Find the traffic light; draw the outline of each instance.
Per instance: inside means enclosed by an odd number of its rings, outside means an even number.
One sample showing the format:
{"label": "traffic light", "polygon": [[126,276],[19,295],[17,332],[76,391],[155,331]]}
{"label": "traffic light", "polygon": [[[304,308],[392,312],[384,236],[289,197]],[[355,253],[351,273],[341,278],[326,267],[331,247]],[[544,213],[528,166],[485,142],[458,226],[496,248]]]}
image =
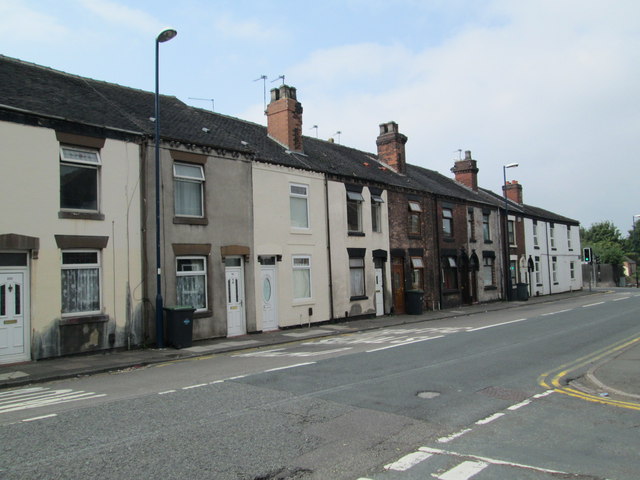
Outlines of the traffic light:
{"label": "traffic light", "polygon": [[592,263],[592,250],[590,247],[587,247],[583,248],[583,253],[584,261],[587,263]]}

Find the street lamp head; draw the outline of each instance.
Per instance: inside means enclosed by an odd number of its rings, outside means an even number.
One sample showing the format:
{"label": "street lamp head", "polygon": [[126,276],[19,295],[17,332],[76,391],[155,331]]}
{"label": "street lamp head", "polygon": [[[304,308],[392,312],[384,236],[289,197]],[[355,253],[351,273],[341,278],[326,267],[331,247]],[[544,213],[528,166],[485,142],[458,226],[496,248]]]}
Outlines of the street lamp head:
{"label": "street lamp head", "polygon": [[156,41],[159,43],[163,43],[168,41],[172,39],[177,35],[177,31],[175,29],[171,28],[166,28],[157,36]]}
{"label": "street lamp head", "polygon": [[520,165],[517,163],[511,163],[503,166],[505,167],[503,168],[512,168],[517,167]]}

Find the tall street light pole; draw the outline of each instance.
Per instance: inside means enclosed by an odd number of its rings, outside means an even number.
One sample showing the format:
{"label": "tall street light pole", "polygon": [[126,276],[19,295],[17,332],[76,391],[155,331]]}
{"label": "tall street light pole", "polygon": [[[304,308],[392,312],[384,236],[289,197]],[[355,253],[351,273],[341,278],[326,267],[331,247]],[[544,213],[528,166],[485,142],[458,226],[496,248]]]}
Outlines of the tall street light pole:
{"label": "tall street light pole", "polygon": [[[636,284],[636,288],[640,288],[640,286],[638,283],[638,260],[640,256],[638,248],[636,247],[635,251],[636,255],[635,276]],[[633,227],[634,245],[637,245],[638,243],[636,227],[636,222],[637,224],[636,218],[640,218],[640,214],[637,214],[633,216]]]}
{"label": "tall street light pole", "polygon": [[519,163],[511,163],[503,166],[503,193],[505,205],[505,212],[504,245],[505,245],[504,252],[504,262],[506,275],[505,282],[506,287],[505,290],[505,300],[510,300],[512,295],[511,273],[510,268],[510,247],[508,227],[509,227],[508,212],[507,184],[506,177],[506,169],[518,167]]}
{"label": "tall street light pole", "polygon": [[164,348],[163,304],[161,285],[161,260],[160,209],[160,117],[159,92],[159,44],[169,41],[177,35],[177,31],[168,27],[160,33],[156,38],[155,43],[155,196],[156,218],[155,226],[156,234],[156,265],[157,269],[156,288],[156,340],[157,348]]}

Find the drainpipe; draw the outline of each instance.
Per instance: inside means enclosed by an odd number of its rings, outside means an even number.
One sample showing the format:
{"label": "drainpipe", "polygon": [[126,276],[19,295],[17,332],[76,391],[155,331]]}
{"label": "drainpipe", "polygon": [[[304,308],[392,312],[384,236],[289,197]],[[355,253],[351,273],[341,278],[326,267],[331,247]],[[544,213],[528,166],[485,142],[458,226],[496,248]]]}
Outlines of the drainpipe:
{"label": "drainpipe", "polygon": [[330,312],[330,320],[334,321],[334,309],[333,288],[333,284],[331,247],[330,226],[329,207],[328,180],[326,174],[324,176],[325,198],[326,231],[327,237],[328,272],[329,282],[328,286],[329,288]]}
{"label": "drainpipe", "polygon": [[438,199],[434,196],[435,207],[433,210],[433,217],[435,237],[436,253],[437,274],[438,287],[439,307],[440,311],[443,307],[442,270],[440,250],[440,237],[438,219],[437,213],[438,211]]}
{"label": "drainpipe", "polygon": [[548,277],[549,277],[549,293],[551,296],[552,292],[552,279],[551,264],[551,260],[549,238],[549,224],[547,221],[545,224],[546,241],[547,249]]}

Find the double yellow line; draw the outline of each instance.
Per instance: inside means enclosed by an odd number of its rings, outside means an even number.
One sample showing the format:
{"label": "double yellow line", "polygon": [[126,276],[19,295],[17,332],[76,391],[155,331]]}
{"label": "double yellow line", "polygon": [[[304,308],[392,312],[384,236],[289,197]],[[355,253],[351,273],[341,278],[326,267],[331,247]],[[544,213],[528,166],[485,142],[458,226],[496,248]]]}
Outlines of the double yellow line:
{"label": "double yellow line", "polygon": [[566,385],[563,385],[563,380],[568,374],[589,364],[610,356],[632,346],[640,341],[640,337],[634,336],[622,340],[590,354],[563,365],[553,370],[541,374],[538,378],[538,383],[546,389],[552,389],[557,392],[573,397],[596,403],[605,404],[627,409],[640,410],[640,402],[628,402],[586,393]]}

